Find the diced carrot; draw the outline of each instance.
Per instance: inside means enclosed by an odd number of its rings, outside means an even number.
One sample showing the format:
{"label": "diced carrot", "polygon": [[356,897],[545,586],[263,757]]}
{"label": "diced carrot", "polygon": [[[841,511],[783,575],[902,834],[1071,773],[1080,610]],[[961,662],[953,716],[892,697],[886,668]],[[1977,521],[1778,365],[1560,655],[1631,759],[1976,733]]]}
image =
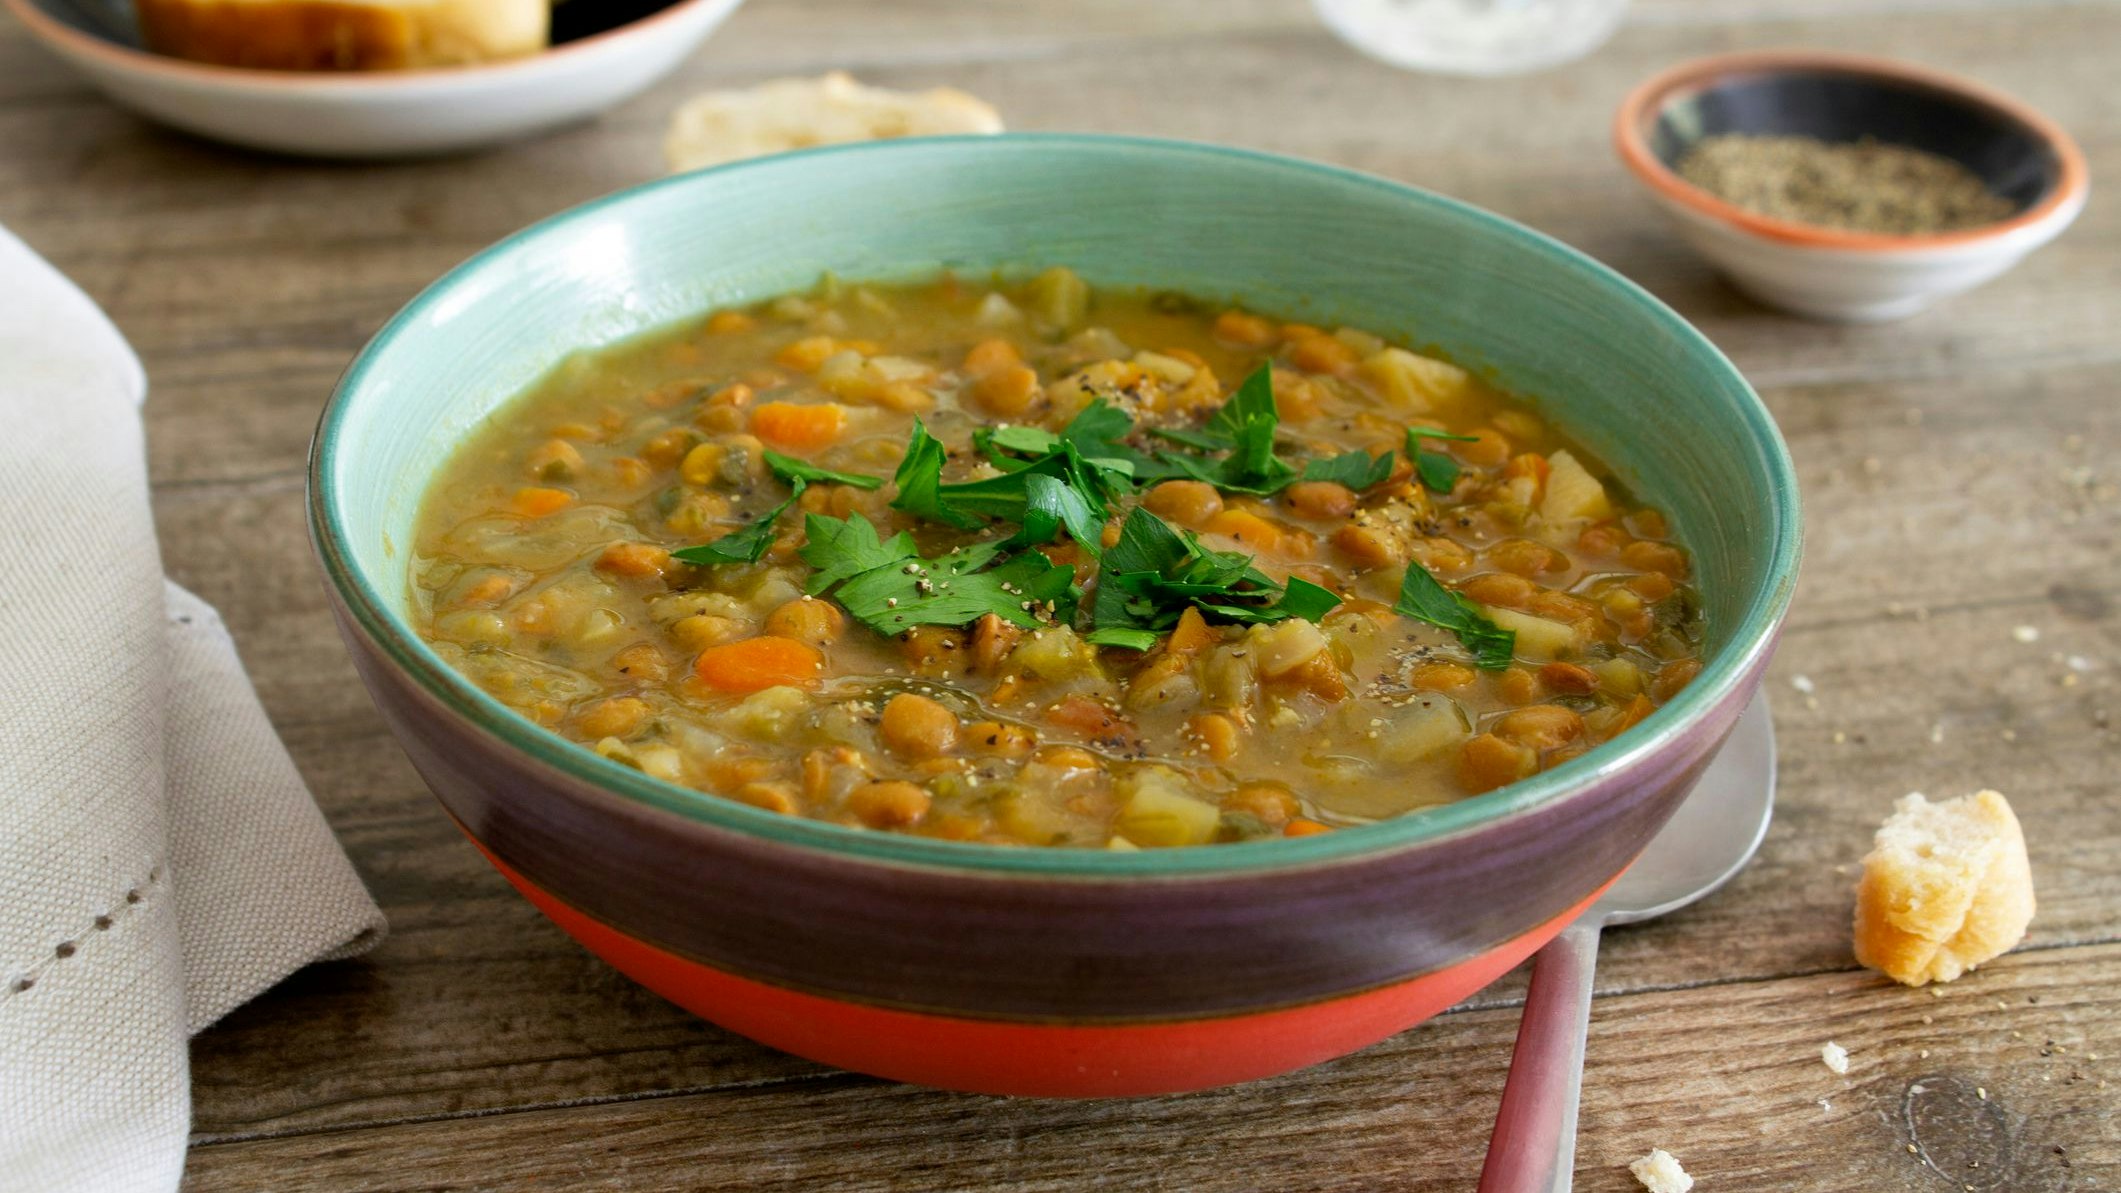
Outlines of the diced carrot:
{"label": "diced carrot", "polygon": [[1613,734],[1617,734],[1637,724],[1655,710],[1655,704],[1645,696],[1638,694],[1623,710],[1622,715],[1609,731]]}
{"label": "diced carrot", "polygon": [[846,420],[844,407],[833,403],[801,405],[776,400],[759,405],[752,414],[751,429],[759,438],[782,447],[811,450],[830,445],[843,433]]}
{"label": "diced carrot", "polygon": [[815,647],[788,638],[765,636],[740,640],[708,648],[699,655],[695,663],[695,672],[700,680],[719,690],[738,693],[748,693],[778,686],[808,687],[818,683],[824,657]]}
{"label": "diced carrot", "polygon": [[1191,655],[1218,640],[1218,634],[1210,628],[1197,608],[1190,606],[1184,610],[1164,646],[1171,655]]}
{"label": "diced carrot", "polygon": [[1283,830],[1284,837],[1302,837],[1332,832],[1331,826],[1306,818],[1295,818],[1290,821]]}
{"label": "diced carrot", "polygon": [[563,510],[574,504],[576,499],[572,494],[560,489],[545,487],[525,487],[517,490],[511,501],[511,508],[519,515],[530,518],[542,518]]}
{"label": "diced carrot", "polygon": [[1201,528],[1205,532],[1225,535],[1257,551],[1274,552],[1279,548],[1284,537],[1283,529],[1264,518],[1245,510],[1227,508],[1206,521]]}

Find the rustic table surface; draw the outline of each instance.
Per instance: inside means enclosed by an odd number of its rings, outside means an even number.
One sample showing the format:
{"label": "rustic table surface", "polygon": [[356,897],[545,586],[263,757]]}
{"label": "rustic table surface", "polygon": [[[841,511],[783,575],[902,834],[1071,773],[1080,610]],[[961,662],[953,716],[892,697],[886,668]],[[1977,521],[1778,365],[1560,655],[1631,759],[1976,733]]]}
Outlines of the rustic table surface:
{"label": "rustic table surface", "polygon": [[[2121,1190],[2121,799],[2116,799],[2121,503],[2121,201],[2099,192],[2072,233],[2003,280],[1902,325],[1837,329],[1772,315],[1731,292],[1673,238],[1609,154],[1605,122],[1629,84],[1688,55],[1806,43],[1892,53],[1971,73],[2025,96],[2075,131],[2099,176],[2121,171],[2120,6],[2004,0],[1641,0],[1616,40],[1589,60],[1527,79],[1468,83],[1399,73],[1344,50],[1297,0],[1036,1],[755,0],[673,79],[603,119],[525,145],[457,160],[362,167],[267,159],[170,134],[111,107],[0,19],[0,219],[83,284],[134,341],[150,372],[152,473],[168,570],[226,614],[272,715],[393,927],[368,958],[306,970],[197,1039],[191,1190],[686,1188],[1298,1190],[1471,1189],[1504,1078],[1524,986],[1519,973],[1434,1021],[1342,1061],[1242,1088],[1160,1099],[1065,1104],[949,1095],[826,1070],[710,1027],[635,987],[546,924],[461,840],[384,732],[335,637],[304,535],[302,462],[316,411],[352,352],[419,288],[484,244],[559,209],[658,173],[662,121],[690,91],[845,66],[882,85],[956,84],[993,99],[1016,127],[1161,133],[1323,158],[1446,191],[1551,232],[1635,277],[1700,325],[1747,373],[1780,418],[1801,471],[1811,528],[1803,585],[1771,682],[1783,764],[1779,814],[1758,860],[1724,893],[1691,911],[1607,937],[1592,1021],[1578,1158],[1580,1189],[1634,1190],[1624,1164],[1656,1145],[1678,1153],[1705,1190]],[[1905,790],[1953,795],[1985,785],[2011,794],[2030,838],[2041,911],[2023,948],[1947,989],[1907,991],[1854,967],[1848,949],[1851,882],[1873,825]],[[1852,1054],[1845,1077],[1820,1063],[1829,1038]]]}

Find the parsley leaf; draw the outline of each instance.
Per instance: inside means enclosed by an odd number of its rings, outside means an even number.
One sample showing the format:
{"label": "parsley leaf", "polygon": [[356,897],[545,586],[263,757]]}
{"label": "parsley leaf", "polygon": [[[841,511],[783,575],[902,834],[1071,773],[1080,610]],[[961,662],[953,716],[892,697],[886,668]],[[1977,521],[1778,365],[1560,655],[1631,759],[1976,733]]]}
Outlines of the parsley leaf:
{"label": "parsley leaf", "polygon": [[1094,559],[1101,555],[1105,511],[1093,506],[1081,490],[1050,475],[1026,470],[1023,508],[1013,518],[1020,523],[1019,531],[1004,543],[1006,547],[1035,546],[1051,541],[1062,528]]}
{"label": "parsley leaf", "polygon": [[1477,665],[1482,669],[1497,670],[1507,668],[1513,660],[1515,633],[1499,627],[1482,613],[1479,606],[1463,595],[1443,586],[1417,561],[1408,565],[1394,609],[1396,613],[1452,631],[1473,654]]}
{"label": "parsley leaf", "polygon": [[1224,491],[1271,495],[1298,478],[1298,471],[1273,453],[1279,420],[1272,393],[1271,369],[1263,365],[1245,380],[1199,432],[1166,432],[1162,436],[1184,444],[1225,446],[1229,453],[1217,462],[1171,452],[1158,453],[1160,459],[1183,474],[1211,484]]}
{"label": "parsley leaf", "polygon": [[881,540],[873,524],[857,512],[845,520],[812,514],[806,517],[806,543],[797,553],[815,569],[805,584],[805,591],[816,596],[836,584],[868,571],[897,565],[918,558],[918,550],[910,533],[902,531],[889,540]]}
{"label": "parsley leaf", "polygon": [[882,478],[836,471],[819,467],[769,450],[763,452],[764,463],[775,476],[792,485],[802,482],[830,483],[843,484],[866,490],[875,490],[883,484]]}
{"label": "parsley leaf", "polygon": [[1025,629],[1044,625],[1039,613],[1065,611],[1072,591],[1073,569],[1054,564],[1036,551],[1022,551],[995,565],[1006,546],[1001,542],[980,543],[931,560],[920,558],[908,533],[881,542],[874,527],[857,514],[845,520],[813,515],[807,521],[809,540],[800,554],[817,570],[806,587],[813,595],[837,588],[831,594],[851,616],[881,634],[896,635],[918,624],[965,626],[991,612]]}
{"label": "parsley leaf", "polygon": [[1002,472],[1022,471],[1037,459],[1072,447],[1080,458],[1088,478],[1107,502],[1131,493],[1138,484],[1180,475],[1178,470],[1124,442],[1135,430],[1132,417],[1103,398],[1095,398],[1057,434],[1037,427],[1010,426],[974,429],[972,441]]}
{"label": "parsley leaf", "polygon": [[1394,464],[1394,454],[1388,451],[1374,458],[1361,451],[1354,451],[1328,458],[1312,460],[1305,465],[1301,479],[1308,482],[1323,481],[1337,483],[1358,492],[1381,483],[1391,475]]}
{"label": "parsley leaf", "polygon": [[1463,442],[1476,442],[1478,437],[1453,434],[1422,427],[1408,427],[1406,434],[1406,450],[1424,486],[1436,492],[1448,494],[1455,486],[1462,472],[1461,466],[1451,457],[1442,453],[1423,450],[1420,446],[1421,439],[1433,439]]}
{"label": "parsley leaf", "polygon": [[[907,452],[895,477],[900,490],[892,506],[961,529],[975,529],[989,517],[1026,524],[1033,518],[1044,528],[1012,539],[1012,546],[1049,542],[1056,526],[1064,528],[1093,559],[1100,554],[1110,472],[1085,460],[1071,441],[1036,428],[1000,428],[976,439],[988,453],[1014,468],[994,477],[959,483],[942,483],[940,474],[947,453],[917,419]],[[1013,449],[1049,447],[1056,448],[1025,464],[1003,455]]]}
{"label": "parsley leaf", "polygon": [[1144,508],[1135,507],[1123,525],[1119,541],[1105,553],[1091,607],[1092,630],[1088,642],[1143,650],[1174,625],[1189,605],[1215,620],[1260,625],[1297,616],[1316,621],[1341,602],[1339,596],[1294,577],[1284,588],[1256,568],[1248,555],[1203,549],[1193,535],[1181,533]]}
{"label": "parsley leaf", "polygon": [[983,524],[979,517],[947,506],[942,499],[941,471],[947,454],[942,444],[929,433],[920,419],[916,416],[905,454],[894,476],[899,492],[890,504],[895,508],[960,529],[974,529]]}
{"label": "parsley leaf", "polygon": [[1084,641],[1093,645],[1111,646],[1137,651],[1146,651],[1153,648],[1163,636],[1154,630],[1131,628],[1111,627],[1092,631],[1084,637]]}
{"label": "parsley leaf", "polygon": [[1156,427],[1147,431],[1150,435],[1204,452],[1211,453],[1227,450],[1234,444],[1228,437],[1210,434],[1206,432],[1176,428]]}
{"label": "parsley leaf", "polygon": [[736,563],[755,563],[764,555],[774,541],[774,528],[779,517],[795,503],[807,487],[805,479],[798,477],[791,480],[792,492],[787,499],[748,525],[707,543],[684,548],[671,552],[672,559],[695,565],[716,565]]}

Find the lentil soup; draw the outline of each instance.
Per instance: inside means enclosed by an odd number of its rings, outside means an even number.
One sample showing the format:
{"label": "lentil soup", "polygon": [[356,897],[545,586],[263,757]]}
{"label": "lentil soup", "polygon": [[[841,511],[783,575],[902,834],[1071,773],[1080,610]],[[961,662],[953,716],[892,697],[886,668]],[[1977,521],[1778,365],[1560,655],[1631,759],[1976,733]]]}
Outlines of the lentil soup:
{"label": "lentil soup", "polygon": [[1361,331],[1292,324],[1171,294],[1099,293],[1057,268],[1024,282],[865,286],[834,282],[569,360],[468,439],[424,499],[411,578],[419,630],[452,665],[521,713],[601,754],[663,779],[785,814],[954,840],[1126,849],[1326,832],[1491,790],[1576,756],[1639,722],[1699,672],[1700,624],[1686,556],[1656,511],[1640,507],[1532,409],[1464,370]]}

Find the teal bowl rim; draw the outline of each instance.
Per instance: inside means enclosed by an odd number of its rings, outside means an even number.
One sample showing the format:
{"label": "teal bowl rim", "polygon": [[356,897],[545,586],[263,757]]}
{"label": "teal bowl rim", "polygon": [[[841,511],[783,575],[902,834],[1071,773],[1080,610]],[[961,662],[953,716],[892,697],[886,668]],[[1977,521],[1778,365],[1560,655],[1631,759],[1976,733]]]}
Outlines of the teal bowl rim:
{"label": "teal bowl rim", "polygon": [[[434,282],[382,327],[351,363],[322,411],[311,449],[308,503],[312,540],[330,583],[363,632],[430,696],[467,723],[563,774],[619,796],[702,824],[780,845],[822,851],[865,862],[1041,879],[1143,879],[1256,874],[1324,865],[1430,843],[1516,817],[1641,763],[1678,742],[1710,709],[1731,696],[1769,649],[1794,592],[1803,526],[1793,464],[1772,416],[1737,369],[1702,333],[1641,287],[1596,260],[1530,228],[1455,199],[1351,169],[1258,151],[1179,140],[1102,134],[1014,133],[986,136],[929,137],[829,146],[738,162],[629,187],[542,220],[477,253]],[[1447,208],[1567,269],[1588,270],[1649,319],[1702,355],[1709,368],[1745,399],[1739,411],[1767,463],[1775,498],[1775,534],[1765,581],[1724,648],[1692,683],[1622,738],[1529,779],[1484,794],[1378,822],[1314,836],[1140,852],[1003,846],[937,840],[854,828],[774,813],[650,777],[559,736],[507,707],[445,664],[358,574],[343,551],[342,511],[325,477],[340,448],[346,414],[393,340],[488,262],[524,249],[551,232],[621,207],[638,196],[802,158],[893,154],[905,146],[961,145],[971,147],[1028,142],[1047,148],[1131,148],[1144,152],[1235,159]]]}

